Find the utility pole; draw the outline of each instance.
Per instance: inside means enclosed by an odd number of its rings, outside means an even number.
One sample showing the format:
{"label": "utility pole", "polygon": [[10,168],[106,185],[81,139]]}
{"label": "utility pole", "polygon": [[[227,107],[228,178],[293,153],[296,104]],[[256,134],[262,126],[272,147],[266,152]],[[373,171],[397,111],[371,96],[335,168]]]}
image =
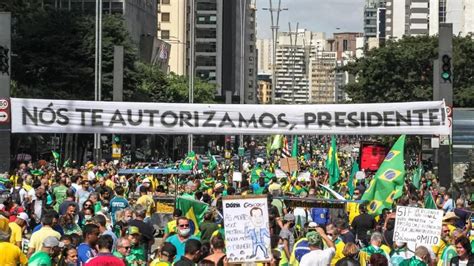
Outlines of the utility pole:
{"label": "utility pole", "polygon": [[[454,80],[453,75],[453,55],[452,44],[453,32],[451,23],[440,23],[439,28],[439,36],[438,59],[434,62],[433,94],[434,100],[444,100],[447,108],[448,124],[449,122],[452,131],[453,101],[453,84]],[[451,135],[439,136],[439,149],[434,153],[438,163],[438,174],[441,186],[449,188],[452,180],[452,132]]]}
{"label": "utility pole", "polygon": [[[189,80],[188,89],[189,103],[192,104],[194,103],[194,81],[195,49],[195,0],[189,0],[190,14],[190,19],[189,17],[190,25],[190,37],[189,56],[190,60],[189,61]],[[188,152],[191,152],[193,149],[193,134],[188,134]]]}
{"label": "utility pole", "polygon": [[292,104],[296,104],[295,95],[295,55],[297,46],[298,34],[299,27],[299,23],[297,21],[295,36],[294,42],[293,44],[293,39],[292,37],[293,33],[291,29],[291,24],[289,21],[289,26],[290,42],[292,54],[291,58],[292,62],[291,64],[292,72],[291,70],[292,76]]}
{"label": "utility pole", "polygon": [[[102,63],[102,0],[97,0],[96,3],[95,39],[95,101],[101,101],[101,89],[102,73],[101,69]],[[101,158],[101,137],[99,133],[94,133],[94,160],[97,164]]]}
{"label": "utility pole", "polygon": [[4,173],[10,170],[10,157],[11,136],[10,109],[10,86],[11,64],[11,13],[7,12],[0,12],[0,142],[3,146],[0,150],[0,173]]}
{"label": "utility pole", "polygon": [[[276,50],[278,42],[277,37],[278,39],[279,22],[280,12],[282,11],[289,10],[286,8],[281,8],[281,0],[278,0],[278,6],[277,8],[273,8],[272,0],[269,0],[269,8],[263,8],[263,10],[267,10],[270,12],[271,18],[272,41],[273,45],[272,54],[273,59],[272,64],[272,80],[271,103],[275,105],[275,91],[277,86],[276,67]],[[274,13],[276,13],[276,17],[274,19]]]}

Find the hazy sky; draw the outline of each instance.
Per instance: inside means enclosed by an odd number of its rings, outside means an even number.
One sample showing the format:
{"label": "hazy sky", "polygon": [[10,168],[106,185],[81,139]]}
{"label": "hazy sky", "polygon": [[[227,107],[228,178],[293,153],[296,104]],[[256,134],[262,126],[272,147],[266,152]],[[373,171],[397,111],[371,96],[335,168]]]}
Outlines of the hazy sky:
{"label": "hazy sky", "polygon": [[[281,31],[288,31],[288,22],[292,23],[292,31],[296,27],[296,23],[299,22],[299,28],[305,28],[312,31],[319,32],[326,32],[327,36],[332,36],[332,32],[343,31],[348,31],[363,32],[363,12],[364,0],[282,0],[281,6],[289,9],[286,11],[281,11],[279,25]],[[270,21],[270,14],[268,10],[262,10],[262,8],[269,7],[269,0],[256,0],[257,8],[257,34],[258,38],[271,38]],[[275,8],[278,4],[278,0],[272,0]],[[340,31],[335,29],[340,27]]]}

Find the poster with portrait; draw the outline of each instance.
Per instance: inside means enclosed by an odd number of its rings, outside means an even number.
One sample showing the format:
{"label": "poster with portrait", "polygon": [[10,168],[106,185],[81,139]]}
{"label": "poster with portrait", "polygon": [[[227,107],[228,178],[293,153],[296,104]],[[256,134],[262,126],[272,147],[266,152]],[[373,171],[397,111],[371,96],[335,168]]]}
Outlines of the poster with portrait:
{"label": "poster with portrait", "polygon": [[226,248],[226,253],[229,263],[237,263],[260,262],[270,261],[271,257],[269,222],[267,197],[223,197],[223,210]]}

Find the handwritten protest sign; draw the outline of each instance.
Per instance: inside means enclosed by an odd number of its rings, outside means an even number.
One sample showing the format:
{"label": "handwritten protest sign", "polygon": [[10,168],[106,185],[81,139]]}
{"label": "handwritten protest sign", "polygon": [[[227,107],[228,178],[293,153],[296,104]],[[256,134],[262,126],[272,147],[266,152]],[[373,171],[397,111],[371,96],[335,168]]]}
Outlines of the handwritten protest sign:
{"label": "handwritten protest sign", "polygon": [[395,241],[420,244],[425,245],[436,245],[439,243],[441,234],[442,226],[443,211],[439,210],[428,209],[409,207],[401,206],[397,206],[395,225],[393,240],[395,243]]}
{"label": "handwritten protest sign", "polygon": [[240,263],[269,261],[271,256],[270,237],[269,227],[268,206],[266,197],[247,197],[243,198],[229,197],[223,198],[223,206],[224,224],[226,247],[226,254],[230,263]]}

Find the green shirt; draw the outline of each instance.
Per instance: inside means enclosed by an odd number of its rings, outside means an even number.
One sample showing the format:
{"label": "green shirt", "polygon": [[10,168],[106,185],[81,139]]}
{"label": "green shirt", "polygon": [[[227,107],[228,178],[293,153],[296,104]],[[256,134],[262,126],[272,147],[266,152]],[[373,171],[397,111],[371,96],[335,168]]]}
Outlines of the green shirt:
{"label": "green shirt", "polygon": [[53,189],[53,195],[55,196],[56,202],[55,206],[54,207],[55,210],[58,211],[59,206],[63,203],[66,197],[67,187],[63,185],[59,185]]}
{"label": "green shirt", "polygon": [[132,246],[130,252],[130,253],[126,258],[127,264],[130,265],[134,263],[134,262],[141,261],[145,262],[146,261],[145,250],[143,246],[140,245],[135,247]]}
{"label": "green shirt", "polygon": [[35,266],[50,266],[52,265],[52,261],[50,257],[46,252],[42,251],[37,251],[31,256],[28,262],[28,265]]}
{"label": "green shirt", "polygon": [[114,250],[113,255],[116,257],[120,259],[128,266],[132,265],[130,264],[129,263],[123,255],[117,251],[115,251]]}

